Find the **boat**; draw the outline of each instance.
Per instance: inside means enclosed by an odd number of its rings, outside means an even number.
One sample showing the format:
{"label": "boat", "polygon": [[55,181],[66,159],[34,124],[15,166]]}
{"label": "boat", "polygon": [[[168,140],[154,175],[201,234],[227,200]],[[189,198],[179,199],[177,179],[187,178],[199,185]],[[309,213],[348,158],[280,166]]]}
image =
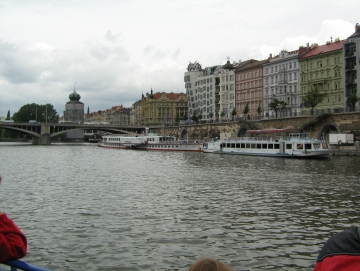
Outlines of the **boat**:
{"label": "boat", "polygon": [[[260,156],[277,157],[302,158],[327,158],[333,154],[333,149],[330,148],[327,141],[318,139],[310,138],[308,133],[303,133],[297,132],[293,133],[289,133],[285,136],[269,136],[269,134],[287,132],[283,129],[275,129],[271,130],[248,130],[247,134],[257,134],[257,136],[251,136],[236,138],[232,138],[203,143],[203,153],[227,154]],[[261,136],[261,134],[266,134],[266,136]]]}
{"label": "boat", "polygon": [[98,134],[93,134],[93,135],[89,137],[88,142],[91,143],[99,143],[100,139],[101,141],[101,136]]}
{"label": "boat", "polygon": [[98,147],[112,148],[142,150],[165,151],[177,151],[198,152],[202,152],[203,145],[199,141],[177,140],[176,137],[163,135],[151,134],[128,135],[120,134],[111,134],[102,136],[102,139],[99,143]]}

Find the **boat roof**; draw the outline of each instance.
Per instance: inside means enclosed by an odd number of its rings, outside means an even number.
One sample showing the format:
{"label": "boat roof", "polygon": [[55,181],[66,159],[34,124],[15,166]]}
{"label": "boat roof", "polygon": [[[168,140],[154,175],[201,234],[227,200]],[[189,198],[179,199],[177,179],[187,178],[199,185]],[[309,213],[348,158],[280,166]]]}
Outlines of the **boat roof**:
{"label": "boat roof", "polygon": [[292,128],[288,128],[286,129],[272,129],[256,130],[247,130],[246,133],[251,134],[260,134],[271,133],[275,133],[292,132],[299,132]]}

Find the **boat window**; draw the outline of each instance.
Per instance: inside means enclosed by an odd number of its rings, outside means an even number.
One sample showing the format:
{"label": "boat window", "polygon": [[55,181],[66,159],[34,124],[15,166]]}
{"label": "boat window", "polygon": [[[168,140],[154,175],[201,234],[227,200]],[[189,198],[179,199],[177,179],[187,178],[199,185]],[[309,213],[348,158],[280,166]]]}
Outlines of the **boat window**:
{"label": "boat window", "polygon": [[317,144],[313,144],[313,148],[316,149],[320,149],[320,143],[315,143]]}
{"label": "boat window", "polygon": [[297,144],[297,148],[298,150],[303,149],[303,144]]}
{"label": "boat window", "polygon": [[267,144],[262,144],[262,149],[267,149]]}
{"label": "boat window", "polygon": [[255,149],[256,144],[251,144],[251,148],[254,149]]}
{"label": "boat window", "polygon": [[240,143],[236,143],[236,148],[240,148]]}
{"label": "boat window", "polygon": [[256,147],[257,149],[261,149],[261,144],[256,144],[257,146]]}
{"label": "boat window", "polygon": [[245,143],[241,143],[241,148],[245,148]]}
{"label": "boat window", "polygon": [[322,148],[324,149],[328,149],[328,144],[326,143],[322,143]]}
{"label": "boat window", "polygon": [[246,148],[250,148],[250,144],[248,143],[246,143]]}
{"label": "boat window", "polygon": [[286,149],[292,149],[292,144],[286,144]]}
{"label": "boat window", "polygon": [[235,148],[235,143],[231,143],[231,148]]}
{"label": "boat window", "polygon": [[274,144],[274,149],[279,149],[280,148],[280,144]]}
{"label": "boat window", "polygon": [[268,144],[268,149],[273,149],[273,144]]}
{"label": "boat window", "polygon": [[311,149],[311,145],[312,144],[308,143],[306,144],[305,145],[305,150],[307,150]]}

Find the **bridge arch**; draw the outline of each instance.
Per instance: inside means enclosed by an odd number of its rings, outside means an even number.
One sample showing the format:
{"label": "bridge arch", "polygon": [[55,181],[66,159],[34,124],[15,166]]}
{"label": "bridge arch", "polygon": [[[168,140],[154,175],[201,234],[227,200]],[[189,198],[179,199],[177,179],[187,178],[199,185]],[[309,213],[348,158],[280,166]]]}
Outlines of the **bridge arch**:
{"label": "bridge arch", "polygon": [[324,138],[326,139],[330,133],[341,133],[341,130],[337,124],[331,121],[328,121],[320,127],[318,134],[318,138]]}
{"label": "bridge arch", "polygon": [[180,136],[181,140],[186,140],[188,137],[188,131],[185,129],[184,128],[181,132]]}

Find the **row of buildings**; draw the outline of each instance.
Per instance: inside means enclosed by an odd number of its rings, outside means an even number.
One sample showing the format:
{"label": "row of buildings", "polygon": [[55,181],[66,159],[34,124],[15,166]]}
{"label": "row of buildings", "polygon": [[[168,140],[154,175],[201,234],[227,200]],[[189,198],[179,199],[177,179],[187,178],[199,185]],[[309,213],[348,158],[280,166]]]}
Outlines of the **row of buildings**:
{"label": "row of buildings", "polygon": [[[274,56],[271,53],[267,59],[259,60],[253,59],[230,63],[229,58],[225,65],[216,65],[203,68],[199,62],[189,63],[184,78],[186,93],[176,93],[156,92],[152,90],[144,95],[129,108],[121,106],[115,106],[106,110],[90,113],[89,109],[83,120],[89,122],[110,123],[116,125],[144,125],[164,123],[173,123],[180,119],[189,119],[194,115],[201,115],[203,120],[230,119],[235,111],[236,117],[252,119],[260,117],[272,117],[276,114],[269,105],[275,98],[287,105],[280,111],[281,116],[296,116],[311,109],[304,107],[302,99],[306,93],[315,88],[321,91],[324,97],[321,103],[315,107],[320,110],[346,110],[352,107],[350,98],[355,96],[360,97],[360,37],[360,25],[356,24],[354,34],[342,41],[338,38],[323,45],[314,44],[302,46],[293,51],[282,50],[279,54]],[[249,110],[245,117],[243,112],[246,106]],[[67,116],[72,116],[68,111]],[[70,101],[68,106],[72,107]]]}

